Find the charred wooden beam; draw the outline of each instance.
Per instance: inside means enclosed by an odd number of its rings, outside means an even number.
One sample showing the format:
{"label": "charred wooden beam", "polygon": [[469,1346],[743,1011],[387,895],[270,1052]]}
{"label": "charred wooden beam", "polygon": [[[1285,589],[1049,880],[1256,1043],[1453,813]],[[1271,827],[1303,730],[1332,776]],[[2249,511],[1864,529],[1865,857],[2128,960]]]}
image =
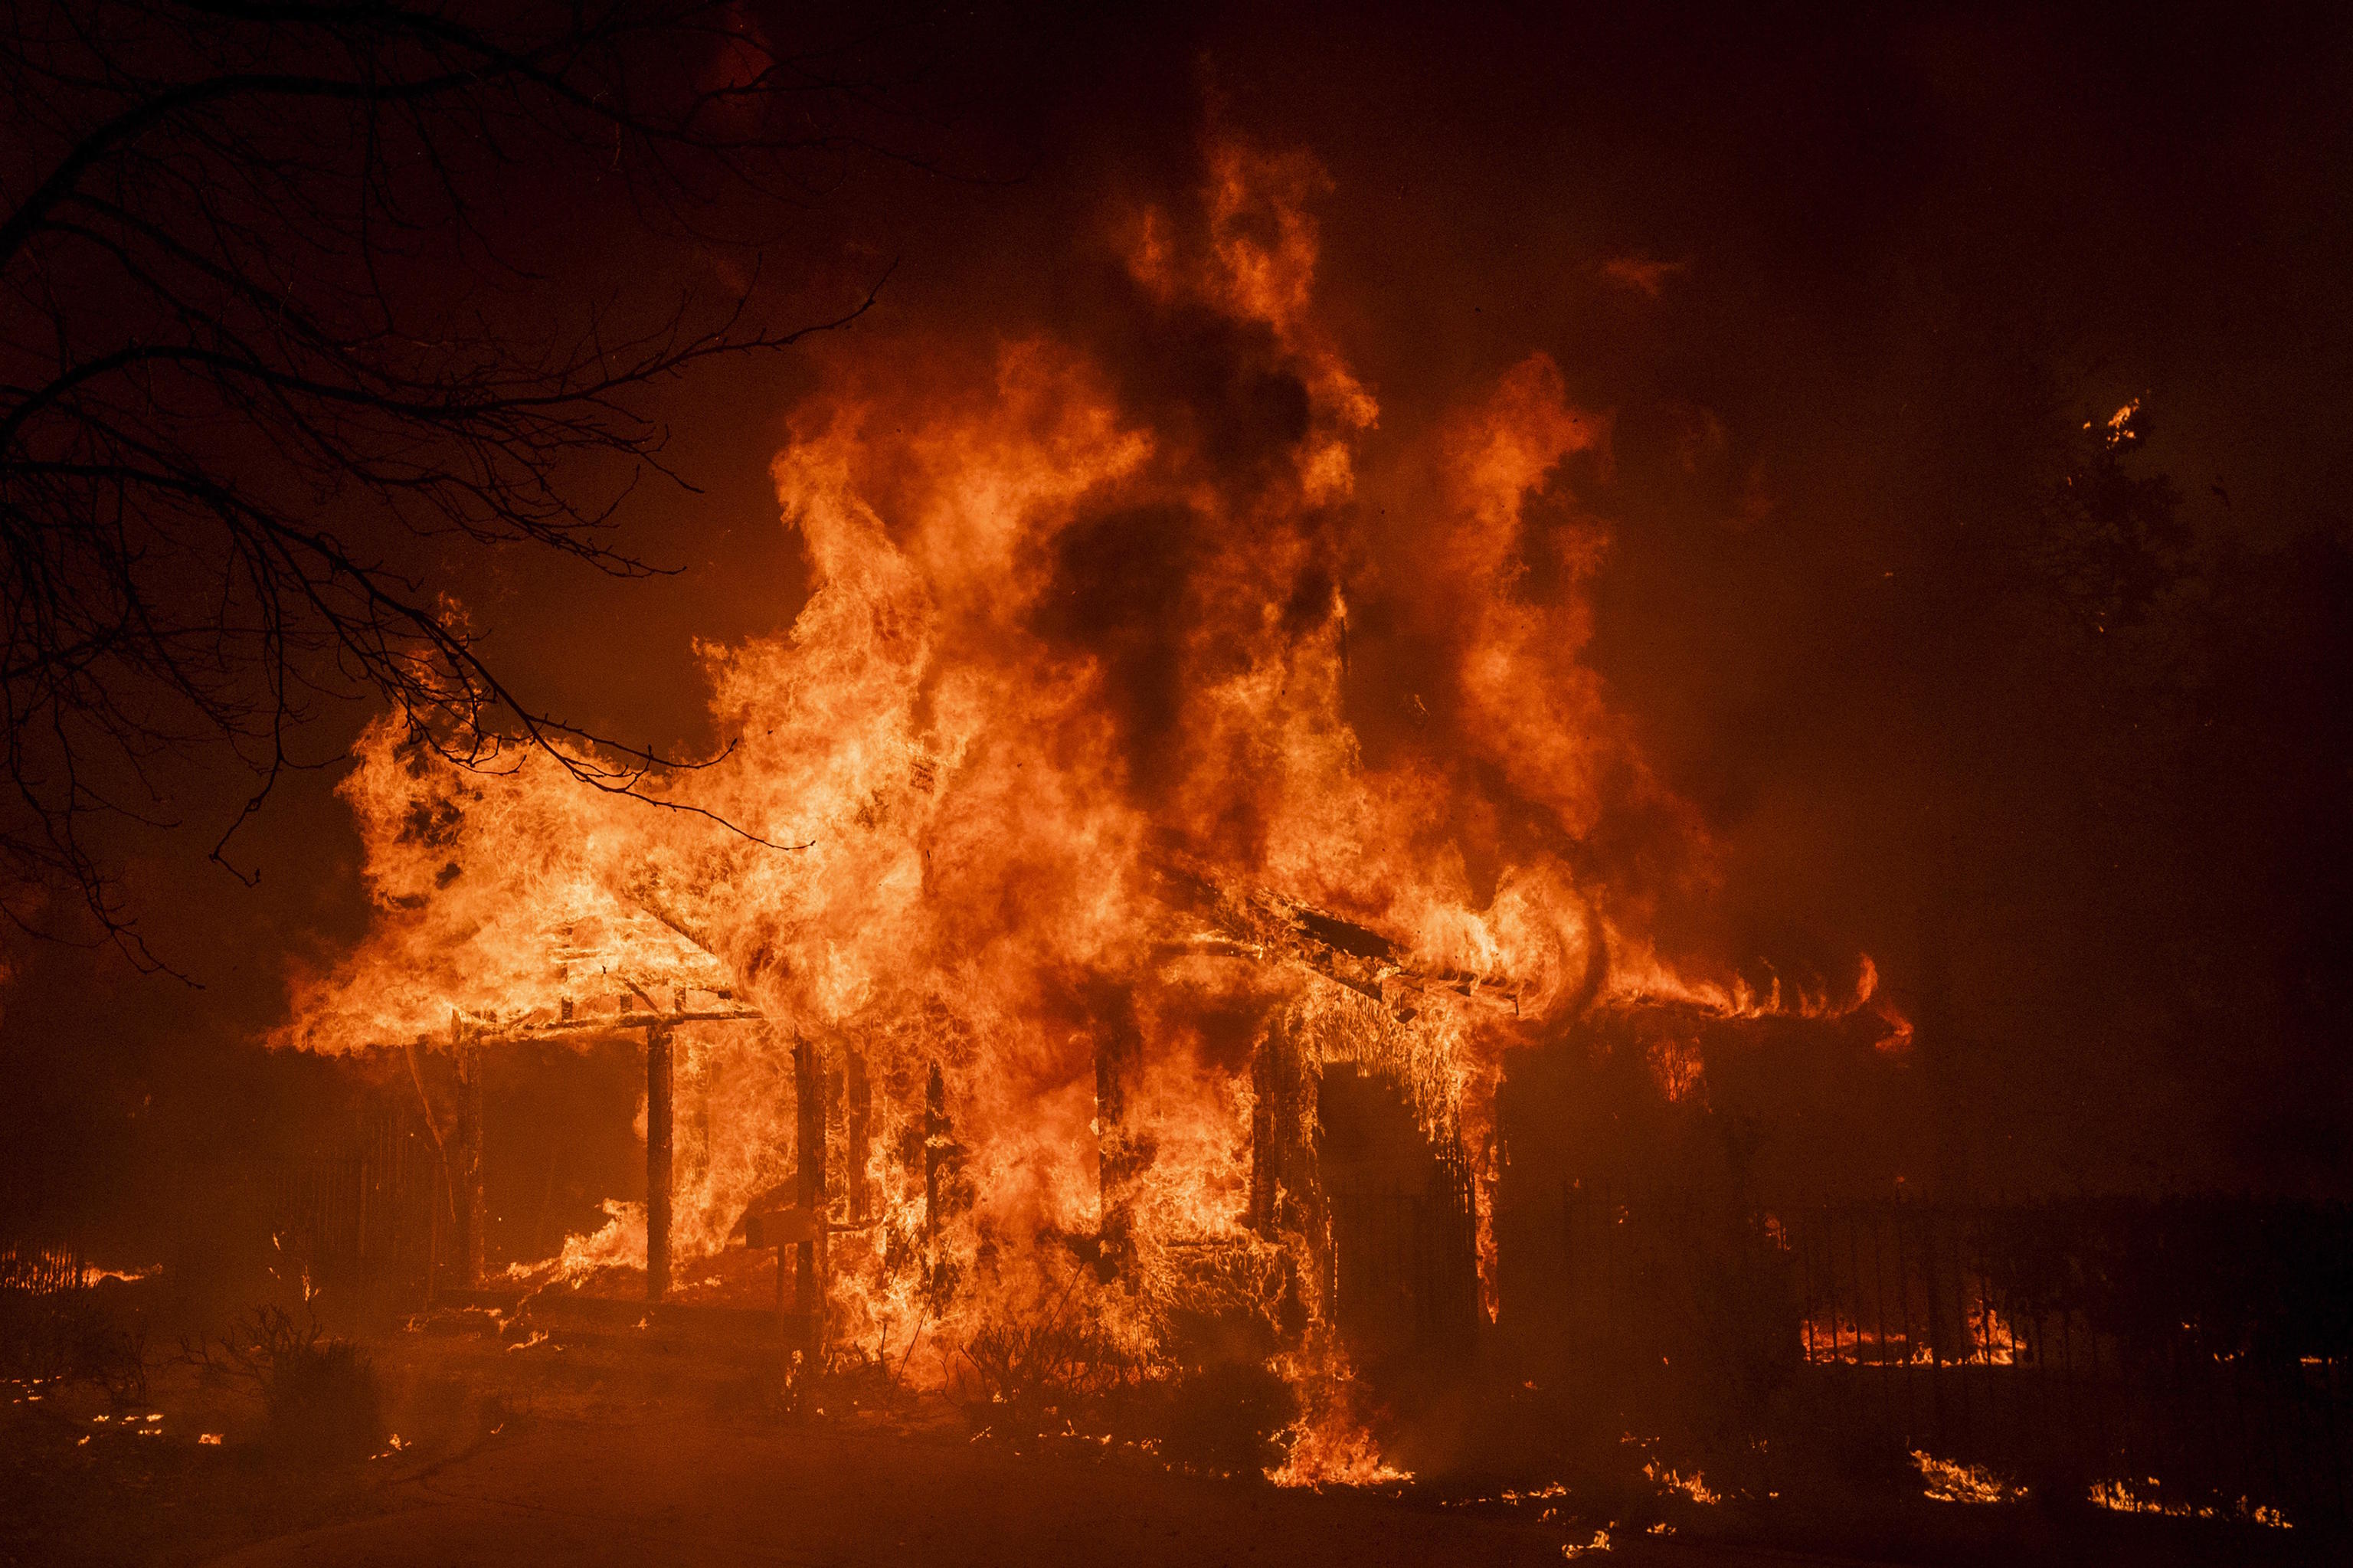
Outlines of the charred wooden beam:
{"label": "charred wooden beam", "polygon": [[673,1026],[681,1023],[752,1022],[763,1020],[766,1015],[757,1010],[739,1007],[669,1011],[649,1007],[602,1014],[578,1014],[541,1022],[515,1021],[501,1024],[486,1022],[470,1025],[475,1038],[485,1040],[551,1037],[599,1033],[617,1033],[656,1025]]}
{"label": "charred wooden beam", "polygon": [[647,1177],[646,1289],[649,1302],[659,1303],[665,1299],[670,1280],[674,1159],[674,1054],[672,1032],[665,1023],[647,1025],[648,1128],[646,1144]]}
{"label": "charred wooden beam", "polygon": [[1438,991],[1517,1011],[1519,985],[1509,977],[1493,977],[1408,962],[1403,945],[1389,936],[1268,889],[1227,887],[1200,869],[1170,863],[1160,866],[1161,894],[1170,907],[1200,920],[1205,928],[1170,936],[1155,948],[1158,958],[1217,957],[1293,965],[1372,999],[1409,1009],[1412,994]]}

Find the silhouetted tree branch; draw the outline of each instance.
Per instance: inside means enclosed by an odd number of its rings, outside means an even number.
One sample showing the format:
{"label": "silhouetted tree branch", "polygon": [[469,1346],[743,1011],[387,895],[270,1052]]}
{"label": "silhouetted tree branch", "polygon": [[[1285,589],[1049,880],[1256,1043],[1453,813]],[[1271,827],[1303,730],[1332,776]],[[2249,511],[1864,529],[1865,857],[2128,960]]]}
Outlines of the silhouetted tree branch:
{"label": "silhouetted tree branch", "polygon": [[535,747],[587,786],[691,810],[648,788],[660,770],[705,764],[604,737],[531,705],[491,664],[459,605],[430,591],[415,562],[422,541],[540,547],[626,577],[657,570],[619,546],[613,510],[641,473],[664,475],[665,430],[644,409],[647,390],[714,358],[776,349],[864,313],[880,278],[817,321],[774,328],[754,304],[756,279],[715,298],[681,286],[652,308],[547,308],[510,209],[518,193],[617,185],[632,222],[697,247],[757,239],[723,225],[773,217],[839,179],[844,160],[876,150],[874,84],[851,68],[855,54],[790,55],[744,6],[663,0],[478,5],[449,0],[268,4],[268,0],[38,0],[12,9],[0,39],[0,729],[8,780],[0,836],[0,908],[22,931],[56,934],[25,891],[60,888],[138,963],[158,965],[91,834],[105,816],[163,821],[163,768],[223,749],[252,774],[251,800],[212,850],[216,859],[295,758],[289,739],[323,698],[387,701],[445,758],[480,768]]}

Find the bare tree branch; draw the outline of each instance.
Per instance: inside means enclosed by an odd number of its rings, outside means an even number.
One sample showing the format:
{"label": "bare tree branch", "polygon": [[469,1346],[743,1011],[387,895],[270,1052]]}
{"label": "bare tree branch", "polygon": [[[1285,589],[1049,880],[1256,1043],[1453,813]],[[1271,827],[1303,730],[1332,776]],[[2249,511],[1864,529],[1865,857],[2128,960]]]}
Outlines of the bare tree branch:
{"label": "bare tree branch", "polygon": [[[746,6],[684,0],[478,5],[459,1],[35,0],[0,36],[0,712],[9,789],[0,794],[0,916],[29,935],[59,936],[58,910],[78,911],[141,966],[161,969],[92,834],[105,818],[174,825],[157,765],[225,754],[251,776],[250,794],[212,844],[216,861],[301,757],[294,737],[323,702],[387,703],[445,759],[494,770],[535,749],[587,787],[707,817],[662,789],[665,775],[717,763],[617,741],[533,705],[488,658],[462,608],[427,587],[420,542],[542,548],[623,577],[659,572],[618,542],[615,512],[641,474],[684,483],[663,458],[669,432],[647,411],[650,391],[717,359],[773,351],[848,324],[872,308],[881,276],[817,319],[769,325],[754,240],[868,154],[914,161],[857,48],[788,53]],[[501,206],[519,186],[610,183],[633,224],[676,247],[742,246],[746,282],[722,294],[681,284],[649,313],[641,296],[550,313]]]}

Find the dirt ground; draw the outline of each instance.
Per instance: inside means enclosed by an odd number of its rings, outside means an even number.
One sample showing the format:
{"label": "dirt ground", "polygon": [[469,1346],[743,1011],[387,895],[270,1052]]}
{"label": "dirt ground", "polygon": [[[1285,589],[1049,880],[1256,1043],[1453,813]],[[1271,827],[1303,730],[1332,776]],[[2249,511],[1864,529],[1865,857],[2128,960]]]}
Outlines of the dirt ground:
{"label": "dirt ground", "polygon": [[[1066,1455],[1027,1456],[951,1438],[807,1430],[751,1435],[710,1424],[661,1420],[625,1426],[549,1425],[414,1481],[385,1513],[269,1541],[220,1561],[248,1568],[317,1563],[582,1563],[1007,1564],[1115,1563],[1128,1568],[1242,1564],[1476,1563],[1490,1568],[1562,1562],[1563,1531],[1535,1520],[1403,1507],[1379,1497],[1287,1491],[1180,1477]],[[1737,1559],[1662,1548],[1625,1553],[1628,1561],[1729,1563]]]}
{"label": "dirt ground", "polygon": [[626,1563],[970,1564],[1291,1565],[1615,1563],[1660,1568],[1804,1563],[2203,1563],[2326,1561],[2284,1532],[2184,1531],[2159,1521],[2100,1517],[2094,1536],[2067,1535],[2030,1512],[1912,1502],[1885,1518],[1823,1522],[1788,1505],[1700,1507],[1672,1496],[1639,1503],[1456,1483],[1321,1492],[1178,1473],[1137,1449],[1072,1437],[1011,1443],[957,1411],[836,1388],[827,1411],[780,1406],[773,1346],[702,1340],[650,1322],[590,1332],[497,1332],[464,1321],[374,1340],[387,1426],[400,1436],[375,1457],[335,1461],[273,1446],[256,1395],[163,1358],[142,1408],[124,1411],[88,1390],[11,1386],[0,1409],[0,1563],[462,1564]]}

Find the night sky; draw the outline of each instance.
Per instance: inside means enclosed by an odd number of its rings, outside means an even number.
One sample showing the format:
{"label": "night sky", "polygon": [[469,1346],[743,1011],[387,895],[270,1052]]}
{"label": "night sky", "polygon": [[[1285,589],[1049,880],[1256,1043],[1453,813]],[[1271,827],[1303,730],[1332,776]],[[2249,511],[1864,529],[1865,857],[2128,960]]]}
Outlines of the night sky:
{"label": "night sky", "polygon": [[[2353,26],[2322,9],[2250,23],[2232,9],[1818,13],[1447,14],[1406,21],[1241,6],[1202,14],[994,12],[913,20],[872,47],[904,79],[885,155],[842,159],[764,248],[770,307],[811,314],[897,260],[873,312],[807,350],[721,368],[665,390],[676,466],[702,493],[648,485],[624,510],[629,543],[678,575],[626,583],[531,556],[440,553],[426,568],[462,590],[522,689],[591,728],[668,747],[707,744],[693,645],[788,626],[806,588],[766,473],[795,405],[865,356],[1051,332],[1120,366],[1131,398],[1194,396],[1166,344],[1131,332],[1098,238],[1112,202],[1194,187],[1212,131],[1322,162],[1324,313],[1398,440],[1538,349],[1561,366],[1571,402],[1611,418],[1609,461],[1580,468],[1548,500],[1607,529],[1589,662],[1704,847],[1658,874],[1662,945],[1731,971],[1844,987],[1867,951],[1909,1018],[1936,1128],[1921,1179],[1960,1189],[2348,1191],[2348,790],[2353,790],[2353,537],[2346,437],[2353,377]],[[180,832],[124,828],[110,839],[153,944],[200,988],[97,951],[16,944],[0,1005],[0,1178],[34,1208],[153,1253],[181,1202],[280,1135],[318,1065],[266,1058],[251,1042],[282,1017],[289,973],[331,963],[365,927],[358,850],[327,765],[285,784],[231,857],[261,874],[250,889],[206,860],[236,782],[193,768],[174,781]],[[2171,482],[2179,528],[2138,596],[2071,570],[2063,490],[2099,461],[2095,426],[2136,398],[2144,432],[2119,471]],[[630,235],[592,167],[535,174],[547,206],[516,207],[517,241],[554,258],[544,291],[659,290],[715,260]],[[1348,696],[1370,750],[1394,728],[1413,652],[1366,629]],[[367,714],[325,712],[304,745],[331,764]]]}

